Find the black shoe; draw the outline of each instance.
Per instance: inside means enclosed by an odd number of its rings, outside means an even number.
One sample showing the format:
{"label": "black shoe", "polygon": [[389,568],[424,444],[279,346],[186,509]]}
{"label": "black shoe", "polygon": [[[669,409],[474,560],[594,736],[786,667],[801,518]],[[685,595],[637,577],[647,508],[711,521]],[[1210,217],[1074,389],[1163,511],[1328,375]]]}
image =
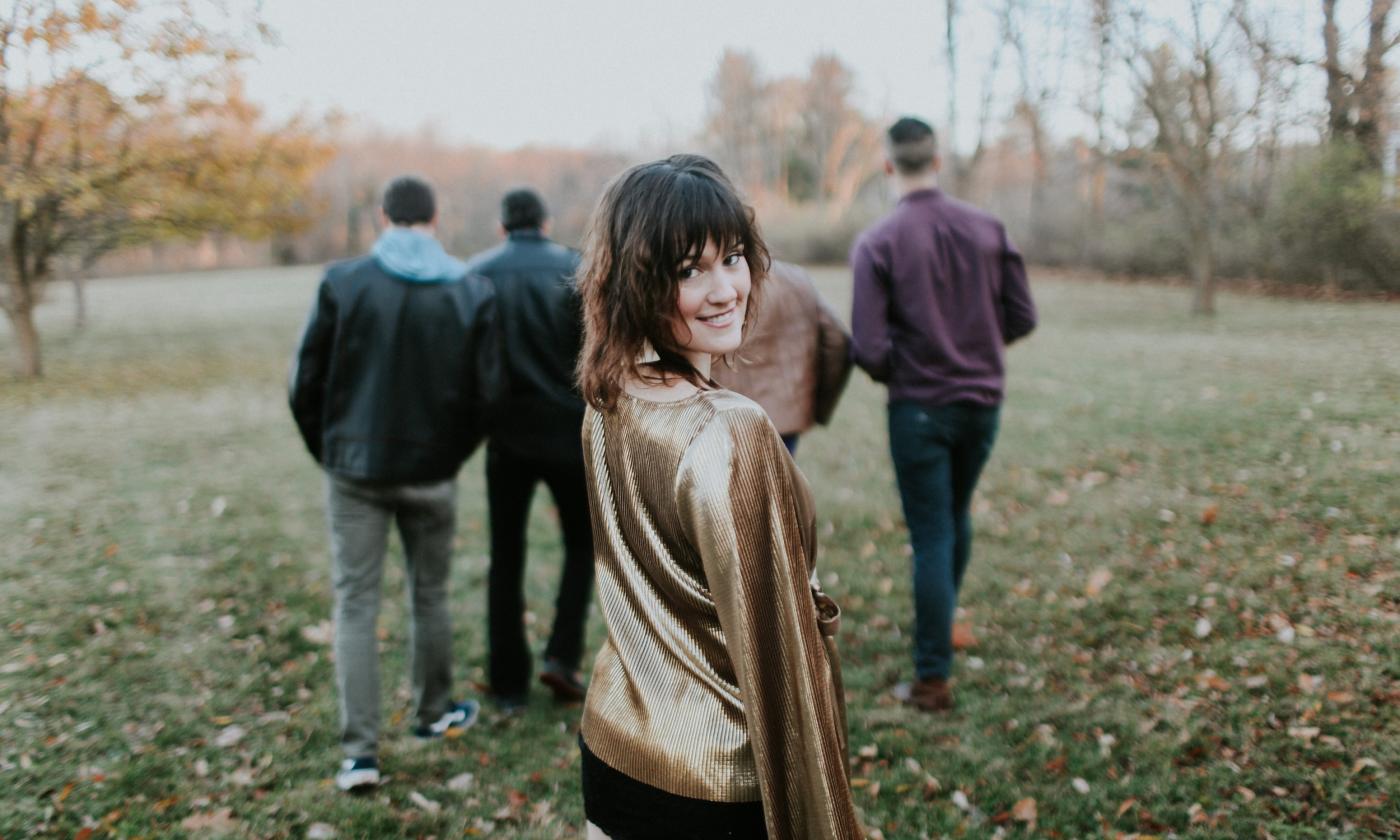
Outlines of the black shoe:
{"label": "black shoe", "polygon": [[528,695],[524,692],[517,694],[500,694],[488,691],[486,698],[499,714],[509,717],[513,717],[524,713],[528,702]]}
{"label": "black shoe", "polygon": [[567,667],[557,660],[545,659],[539,681],[550,689],[557,703],[574,704],[583,701],[586,695],[586,688],[577,671]]}

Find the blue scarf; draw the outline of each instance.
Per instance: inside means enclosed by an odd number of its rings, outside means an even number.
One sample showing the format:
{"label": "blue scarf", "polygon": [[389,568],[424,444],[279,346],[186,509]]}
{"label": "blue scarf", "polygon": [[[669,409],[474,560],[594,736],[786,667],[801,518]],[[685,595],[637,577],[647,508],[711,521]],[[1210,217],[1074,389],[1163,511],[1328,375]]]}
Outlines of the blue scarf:
{"label": "blue scarf", "polygon": [[466,274],[466,263],[447,254],[438,241],[432,235],[405,227],[391,226],[384,230],[373,247],[372,254],[385,271],[407,281],[426,283],[442,282],[459,279]]}

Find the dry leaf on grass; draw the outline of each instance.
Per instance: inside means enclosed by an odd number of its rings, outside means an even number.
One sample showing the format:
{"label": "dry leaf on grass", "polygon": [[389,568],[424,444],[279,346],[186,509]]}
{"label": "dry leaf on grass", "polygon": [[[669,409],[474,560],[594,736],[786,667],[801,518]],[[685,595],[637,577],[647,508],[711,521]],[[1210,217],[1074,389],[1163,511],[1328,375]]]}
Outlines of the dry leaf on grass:
{"label": "dry leaf on grass", "polygon": [[1016,802],[1011,811],[1012,816],[1015,821],[1028,824],[1028,830],[1034,830],[1038,815],[1037,803],[1034,798],[1028,797]]}
{"label": "dry leaf on grass", "polygon": [[241,727],[235,724],[227,727],[220,732],[218,736],[214,739],[214,746],[221,748],[228,748],[238,744],[246,734],[246,731]]}
{"label": "dry leaf on grass", "polygon": [[1094,570],[1087,581],[1085,588],[1085,593],[1089,598],[1094,598],[1101,594],[1104,589],[1113,578],[1112,572],[1108,569],[1103,567],[1099,567]]}
{"label": "dry leaf on grass", "polygon": [[214,811],[191,815],[181,822],[181,827],[187,831],[194,832],[226,833],[236,830],[241,822],[232,816],[231,809],[227,808],[222,808]]}

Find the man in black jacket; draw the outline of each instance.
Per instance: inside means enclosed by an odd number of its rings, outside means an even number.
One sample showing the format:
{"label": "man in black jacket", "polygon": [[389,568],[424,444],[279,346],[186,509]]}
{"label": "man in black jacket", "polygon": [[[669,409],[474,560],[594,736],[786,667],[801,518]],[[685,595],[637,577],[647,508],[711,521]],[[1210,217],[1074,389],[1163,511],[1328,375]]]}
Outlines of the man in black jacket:
{"label": "man in black jacket", "polygon": [[396,522],[403,545],[412,610],[412,676],[417,738],[430,739],[475,722],[477,703],[451,699],[451,635],[447,593],[455,524],[457,472],[484,436],[499,366],[493,290],[485,279],[468,276],[464,263],[447,255],[434,237],[436,210],[432,188],[417,178],[401,177],[386,187],[380,212],[386,227],[369,255],[329,266],[321,283],[294,364],[290,386],[290,407],[308,449],[326,472],[335,604],[335,662],[341,714],[341,742],[345,757],[335,781],[345,791],[378,783],[379,690],[377,624],[382,570],[390,524]]}
{"label": "man in black jacket", "polygon": [[582,340],[580,301],[574,283],[579,254],[547,239],[547,210],[535,191],[519,188],[503,197],[501,225],[507,240],[469,260],[469,270],[490,279],[495,289],[503,344],[504,393],[488,445],[487,474],[491,537],[491,563],[489,577],[489,675],[493,700],[505,711],[517,711],[526,701],[532,661],[524,626],[523,576],[527,517],[537,483],[544,482],[553,496],[563,534],[564,560],[553,623],[540,678],[561,702],[581,701],[585,690],[578,675],[588,603],[593,579],[592,539],[580,434],[585,406],[575,387],[574,370]]}

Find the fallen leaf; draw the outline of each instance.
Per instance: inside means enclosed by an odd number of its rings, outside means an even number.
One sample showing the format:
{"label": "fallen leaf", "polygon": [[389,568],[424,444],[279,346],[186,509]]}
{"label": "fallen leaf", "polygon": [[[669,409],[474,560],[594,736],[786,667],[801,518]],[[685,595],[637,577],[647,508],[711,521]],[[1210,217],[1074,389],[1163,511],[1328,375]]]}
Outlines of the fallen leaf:
{"label": "fallen leaf", "polygon": [[333,840],[337,835],[335,828],[327,823],[318,822],[311,825],[308,829],[306,834],[307,840]]}
{"label": "fallen leaf", "polygon": [[1034,798],[1028,797],[1017,801],[1011,810],[1012,818],[1018,822],[1027,823],[1030,830],[1034,830],[1038,815],[1037,803]]}
{"label": "fallen leaf", "polygon": [[1134,798],[1130,797],[1122,802],[1119,806],[1116,812],[1116,818],[1120,818],[1132,808],[1138,801]]}
{"label": "fallen leaf", "polygon": [[1108,568],[1100,567],[1093,571],[1088,580],[1085,587],[1085,594],[1091,598],[1096,598],[1114,577],[1112,573]]}
{"label": "fallen leaf", "polygon": [[875,759],[878,755],[878,746],[875,744],[869,744],[859,748],[857,752],[858,756],[864,759]]}
{"label": "fallen leaf", "polygon": [[953,625],[952,634],[952,645],[955,650],[964,650],[972,648],[977,645],[977,639],[974,632],[972,624],[964,622],[960,622]]}
{"label": "fallen leaf", "polygon": [[190,832],[205,832],[226,833],[236,830],[239,826],[239,821],[232,816],[231,808],[222,808],[214,811],[191,815],[181,822],[181,827]]}
{"label": "fallen leaf", "polygon": [[1075,791],[1081,794],[1088,794],[1090,791],[1090,784],[1084,779],[1076,776],[1071,783],[1072,786]]}
{"label": "fallen leaf", "polygon": [[334,638],[334,627],[331,621],[323,620],[317,624],[301,627],[300,636],[309,643],[319,645],[330,645]]}
{"label": "fallen leaf", "polygon": [[223,729],[214,740],[214,746],[221,748],[229,748],[240,742],[247,732],[241,727],[235,724]]}
{"label": "fallen leaf", "polygon": [[1214,524],[1218,517],[1219,510],[1217,505],[1211,504],[1202,511],[1200,518],[1201,524],[1208,527]]}
{"label": "fallen leaf", "polygon": [[1194,633],[1197,638],[1206,638],[1212,633],[1213,626],[1210,620],[1204,617],[1197,618],[1194,628]]}
{"label": "fallen leaf", "polygon": [[409,795],[409,799],[414,805],[431,814],[435,814],[439,813],[442,807],[440,803],[429,799],[417,791],[412,791]]}
{"label": "fallen leaf", "polygon": [[474,774],[467,772],[455,776],[447,782],[447,789],[455,791],[465,791],[470,789],[474,783]]}

